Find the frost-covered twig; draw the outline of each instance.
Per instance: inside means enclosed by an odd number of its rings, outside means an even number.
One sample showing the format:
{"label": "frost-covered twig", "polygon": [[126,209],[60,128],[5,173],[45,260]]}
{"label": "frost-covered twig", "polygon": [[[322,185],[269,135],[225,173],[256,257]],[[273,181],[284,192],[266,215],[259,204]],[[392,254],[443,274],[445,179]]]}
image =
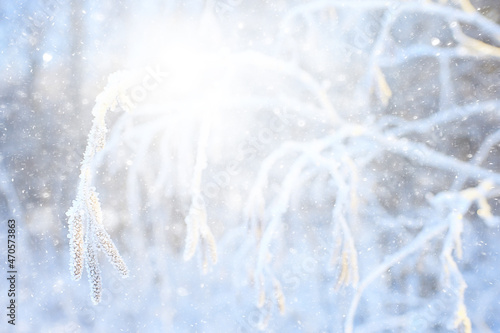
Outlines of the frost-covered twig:
{"label": "frost-covered twig", "polygon": [[491,114],[494,118],[500,108],[500,102],[497,100],[490,100],[462,106],[455,105],[441,110],[437,113],[423,119],[410,122],[405,122],[393,129],[387,131],[387,134],[392,134],[397,136],[401,136],[413,133],[424,133],[431,130],[433,127],[451,123],[456,121],[485,113]]}
{"label": "frost-covered twig", "polygon": [[[257,276],[261,276],[263,286],[265,284],[264,272],[268,270],[267,268],[270,256],[269,249],[274,238],[280,226],[283,222],[282,221],[283,216],[288,208],[288,204],[293,188],[296,184],[296,180],[302,171],[308,160],[307,156],[303,156],[296,161],[283,181],[282,188],[278,197],[274,200],[265,216],[269,219],[269,223],[265,228],[263,235],[258,247],[258,256],[255,271]],[[282,313],[284,310],[284,297],[278,280],[273,278],[274,289],[280,291],[279,293],[275,293],[277,303]],[[265,295],[264,291],[264,287],[261,285],[261,295]]]}
{"label": "frost-covered twig", "polygon": [[106,127],[105,118],[107,111],[115,109],[125,95],[126,91],[135,81],[133,73],[125,72],[117,72],[109,77],[108,84],[103,92],[97,96],[95,105],[92,111],[94,118],[81,167],[80,181],[76,198],[67,213],[69,231],[68,235],[70,246],[70,272],[73,279],[80,280],[84,265],[86,266],[91,286],[91,298],[95,305],[100,302],[101,294],[101,276],[96,252],[97,248],[105,253],[112,264],[124,277],[128,277],[128,269],[112,240],[102,225],[102,214],[97,193],[92,185],[93,162],[97,153],[102,150],[105,144]]}
{"label": "frost-covered twig", "polygon": [[434,226],[428,227],[421,232],[412,242],[396,253],[387,257],[383,262],[370,272],[370,274],[362,279],[356,291],[348,311],[345,322],[345,333],[352,333],[353,329],[354,319],[359,302],[365,290],[374,280],[378,278],[391,267],[397,263],[400,262],[406,257],[419,249],[427,242],[431,239],[443,233],[448,227],[448,223],[443,223]]}
{"label": "frost-covered twig", "polygon": [[248,51],[239,55],[238,60],[244,63],[249,63],[258,66],[259,68],[263,68],[284,73],[291,76],[306,86],[309,91],[314,94],[323,109],[327,111],[332,125],[336,127],[344,123],[339,114],[332,104],[328,95],[325,90],[317,80],[308,72],[300,67],[296,64],[290,62],[286,62],[279,59],[268,56],[258,52]]}
{"label": "frost-covered twig", "polygon": [[402,155],[420,164],[429,166],[454,173],[461,173],[473,179],[491,179],[497,183],[500,183],[500,174],[484,168],[462,161],[450,156],[433,150],[423,144],[406,140],[392,138],[388,138],[380,136],[375,136],[376,140],[382,144],[382,148],[390,152]]}
{"label": "frost-covered twig", "polygon": [[[203,172],[207,165],[207,157],[206,153],[210,128],[208,117],[204,117],[201,126],[200,135],[197,150],[196,162],[192,182],[192,202],[188,214],[185,219],[187,228],[186,237],[186,243],[184,253],[184,259],[188,260],[192,258],[196,250],[198,242],[200,238],[205,242],[206,249],[201,249],[208,252],[213,263],[217,263],[217,253],[215,239],[207,223],[207,219],[206,206],[201,191],[202,178]],[[205,270],[207,265],[205,251],[202,256],[204,260],[203,265]]]}
{"label": "frost-covered twig", "polygon": [[[481,165],[484,160],[486,159],[489,154],[492,147],[500,141],[500,130],[497,131],[488,136],[483,142],[479,149],[475,154],[471,161],[471,164],[476,166]],[[451,186],[452,190],[459,190],[462,188],[468,177],[464,175],[459,174],[455,180],[454,184]]]}
{"label": "frost-covered twig", "polygon": [[493,184],[489,181],[484,181],[477,187],[464,190],[460,192],[444,192],[440,193],[433,198],[431,202],[435,207],[447,215],[446,220],[449,225],[448,231],[443,243],[440,259],[443,266],[443,286],[454,295],[455,300],[453,315],[448,322],[448,328],[453,329],[459,328],[465,332],[471,332],[471,324],[465,304],[465,290],[467,286],[463,277],[453,256],[453,251],[458,259],[462,259],[462,233],[464,221],[464,216],[474,201],[479,203],[480,209],[485,213],[480,215],[487,224],[491,223],[493,217],[485,198],[488,192],[493,188]]}
{"label": "frost-covered twig", "polygon": [[351,285],[356,288],[359,280],[358,261],[357,250],[354,241],[354,239],[345,216],[347,215],[345,211],[351,208],[351,212],[350,216],[352,217],[352,205],[355,204],[352,200],[354,194],[339,174],[339,170],[335,167],[331,167],[330,172],[338,187],[336,201],[332,213],[332,222],[334,225],[334,251],[332,257],[332,263],[334,267],[338,267],[340,271],[337,282],[337,288],[344,286]]}
{"label": "frost-covered twig", "polygon": [[441,258],[445,266],[445,280],[450,281],[450,276],[456,285],[450,286],[450,290],[454,291],[458,298],[454,316],[451,321],[453,327],[456,328],[462,325],[466,332],[470,332],[470,321],[467,316],[463,298],[466,285],[459,270],[451,254],[453,250],[458,251],[456,256],[460,256],[461,246],[461,240],[460,239],[462,218],[465,213],[473,203],[486,195],[493,187],[491,183],[487,181],[482,183],[479,187],[466,190],[456,194],[448,192],[441,193],[433,198],[431,202],[433,206],[439,209],[451,210],[445,222],[427,227],[419,233],[417,237],[407,245],[396,253],[389,256],[366,277],[361,282],[351,303],[345,322],[345,333],[351,333],[353,330],[353,326],[355,314],[360,300],[364,291],[373,281],[379,277],[391,267],[400,262],[409,255],[422,248],[430,240],[448,230],[443,247]]}
{"label": "frost-covered twig", "polygon": [[500,48],[486,43],[477,39],[470,37],[463,33],[459,25],[455,23],[455,24],[450,25],[451,29],[453,33],[453,37],[460,43],[461,47],[465,48],[469,52],[473,54],[491,57],[500,57]]}

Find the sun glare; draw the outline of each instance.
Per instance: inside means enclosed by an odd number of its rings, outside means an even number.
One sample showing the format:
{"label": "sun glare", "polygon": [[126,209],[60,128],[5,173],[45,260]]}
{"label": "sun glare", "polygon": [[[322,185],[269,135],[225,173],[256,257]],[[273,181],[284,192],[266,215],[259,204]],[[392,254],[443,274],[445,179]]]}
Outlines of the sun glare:
{"label": "sun glare", "polygon": [[[132,61],[134,67],[153,67],[159,70],[165,78],[156,90],[152,91],[152,100],[154,104],[168,107],[175,105],[178,112],[186,113],[196,121],[200,118],[209,115],[213,122],[216,115],[221,113],[225,103],[231,95],[231,55],[218,38],[213,38],[218,34],[206,34],[206,28],[200,27],[196,29],[181,29],[177,28],[175,32],[169,31],[160,40],[155,33],[148,34],[150,38],[142,41],[139,49]],[[159,27],[155,25],[150,31],[158,31]],[[141,105],[136,106],[140,109]]]}

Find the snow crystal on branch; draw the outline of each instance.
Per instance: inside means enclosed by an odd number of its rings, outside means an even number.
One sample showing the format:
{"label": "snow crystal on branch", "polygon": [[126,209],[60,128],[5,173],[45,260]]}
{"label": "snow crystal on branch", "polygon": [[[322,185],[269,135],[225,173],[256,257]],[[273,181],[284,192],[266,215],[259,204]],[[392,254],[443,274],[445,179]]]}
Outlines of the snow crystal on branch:
{"label": "snow crystal on branch", "polygon": [[80,211],[78,211],[73,205],[67,214],[68,216],[69,232],[68,236],[70,240],[70,267],[71,275],[74,280],[79,280],[82,274],[84,262],[84,237],[82,215]]}

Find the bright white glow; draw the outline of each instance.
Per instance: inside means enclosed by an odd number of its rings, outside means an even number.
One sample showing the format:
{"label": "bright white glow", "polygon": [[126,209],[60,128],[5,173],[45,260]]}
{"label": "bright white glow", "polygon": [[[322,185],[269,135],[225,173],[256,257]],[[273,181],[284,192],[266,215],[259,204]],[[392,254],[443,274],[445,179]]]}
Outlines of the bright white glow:
{"label": "bright white glow", "polygon": [[50,62],[52,60],[53,56],[49,53],[44,53],[42,57],[44,62]]}
{"label": "bright white glow", "polygon": [[[206,34],[207,30],[211,29],[209,23],[206,28],[188,29],[179,29],[179,27],[172,31],[164,27],[151,26],[150,38],[146,40],[141,39],[141,45],[131,59],[133,63],[132,67],[155,66],[166,74],[166,78],[159,88],[151,92],[152,102],[159,105],[170,105],[175,104],[180,112],[191,118],[192,121],[196,121],[201,117],[209,117],[212,124],[222,110],[224,102],[228,100],[231,95],[231,82],[230,72],[231,56],[217,37],[217,33]],[[158,38],[158,30],[166,31]],[[137,105],[140,112],[141,105]]]}

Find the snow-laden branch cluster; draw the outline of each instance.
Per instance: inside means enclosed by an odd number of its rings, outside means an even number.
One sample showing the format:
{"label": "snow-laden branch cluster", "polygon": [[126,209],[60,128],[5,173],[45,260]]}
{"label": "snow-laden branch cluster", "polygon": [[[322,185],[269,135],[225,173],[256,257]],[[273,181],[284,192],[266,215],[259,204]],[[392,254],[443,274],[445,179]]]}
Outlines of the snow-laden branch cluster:
{"label": "snow-laden branch cluster", "polygon": [[[428,208],[435,217],[443,220],[435,225],[431,224],[422,230],[413,241],[396,253],[392,254],[363,279],[358,287],[358,268],[356,243],[349,226],[356,223],[356,213],[359,208],[356,196],[363,195],[363,191],[356,186],[358,175],[356,161],[360,161],[369,151],[357,150],[343,146],[348,138],[369,149],[374,149],[373,145],[366,145],[366,140],[371,140],[378,135],[372,131],[358,131],[351,129],[340,135],[325,138],[321,141],[308,144],[288,143],[272,153],[262,164],[258,180],[251,191],[247,218],[252,224],[252,230],[260,230],[252,234],[257,235],[259,252],[256,269],[260,282],[264,280],[265,273],[275,279],[269,259],[272,255],[269,251],[274,238],[278,236],[278,227],[290,206],[291,192],[300,190],[301,184],[296,181],[302,179],[301,174],[308,170],[308,165],[319,172],[323,168],[330,173],[332,181],[332,191],[336,193],[332,217],[333,233],[333,264],[340,270],[337,286],[352,284],[356,292],[346,319],[345,332],[352,332],[355,313],[364,291],[371,283],[386,271],[416,251],[423,250],[428,242],[434,238],[445,234],[440,259],[442,264],[443,287],[455,293],[456,301],[452,315],[449,320],[449,329],[460,328],[469,333],[471,328],[464,301],[465,283],[453,255],[460,259],[462,255],[461,236],[463,228],[464,216],[474,203],[478,206],[477,215],[490,227],[499,227],[499,217],[493,215],[487,199],[493,195],[492,191],[500,186],[499,174],[486,169],[481,169],[472,164],[467,164],[448,156],[435,152],[430,153],[434,158],[428,160],[420,153],[422,146],[418,143],[406,141],[401,149],[394,149],[393,140],[381,142],[378,150],[381,155],[384,150],[410,157],[416,163],[423,164],[427,163],[438,170],[453,173],[458,169],[461,175],[468,175],[480,182],[479,186],[456,191],[441,191],[433,197]],[[267,210],[263,203],[262,192],[268,187],[267,180],[272,165],[278,163],[280,158],[295,151],[301,152],[301,156],[291,166],[281,185],[281,191]],[[330,153],[333,151],[351,152],[352,156]],[[322,151],[334,156],[334,160],[321,155]],[[350,142],[354,146],[359,146],[354,142]]]}
{"label": "snow-laden branch cluster", "polygon": [[[112,184],[125,192],[125,203],[114,203],[116,211],[128,211],[131,223],[123,231],[135,238],[136,260],[155,272],[154,283],[172,272],[170,264],[197,258],[206,273],[209,259],[215,264],[212,277],[206,274],[207,285],[220,277],[231,276],[236,299],[254,312],[252,329],[266,330],[272,323],[273,314],[282,313],[276,321],[306,321],[308,311],[301,302],[328,313],[328,330],[347,332],[398,329],[423,331],[442,328],[470,332],[481,320],[471,316],[466,297],[467,277],[462,264],[468,253],[462,249],[467,228],[499,228],[500,222],[492,202],[499,197],[500,175],[498,157],[500,101],[492,94],[471,101],[474,94],[460,96],[459,62],[497,59],[500,27],[473,9],[468,1],[446,4],[410,1],[315,1],[290,9],[280,25],[279,40],[285,50],[272,55],[255,51],[235,52],[219,63],[198,59],[199,81],[192,82],[193,96],[176,91],[177,82],[169,79],[155,97],[138,105],[140,112],[122,115],[112,127],[107,146],[99,156],[95,154],[104,147],[106,129],[104,118],[106,111],[127,103],[120,98],[137,79],[123,74],[114,75],[93,110],[95,118],[82,165],[77,198],[68,213],[69,219],[72,276],[79,279],[86,264],[93,290],[93,301],[99,302],[100,274],[96,250],[105,251],[114,267],[126,276],[128,270],[103,226],[101,208],[91,180],[97,166],[107,165],[109,173],[126,175],[126,184]],[[371,19],[377,23],[367,44],[345,46],[346,41],[319,23],[333,19],[341,26]],[[423,19],[420,15],[440,22],[443,36],[417,41],[401,39],[399,29]],[[321,43],[335,37],[352,59],[334,58],[338,63],[312,63],[307,56],[315,42],[326,60],[332,51]],[[421,75],[428,79],[407,83],[405,76],[419,72],[424,65]],[[466,136],[470,146],[455,145],[453,135]],[[462,133],[460,126],[470,128],[483,123],[483,129]],[[439,304],[448,311],[432,312],[428,304]],[[305,36],[310,45],[301,45],[294,39]],[[310,292],[317,292],[318,303],[309,299]],[[362,63],[343,67],[347,61]],[[418,328],[412,318],[423,320]],[[310,330],[321,330],[318,322]],[[331,79],[327,73],[341,73]],[[346,8],[356,13],[347,15]]]}
{"label": "snow-laden branch cluster", "polygon": [[[449,60],[470,56],[496,57],[498,48],[464,35],[458,27],[456,19],[475,25],[498,36],[499,28],[473,11],[473,15],[466,14],[458,9],[435,5],[398,4],[388,7],[372,51],[367,71],[359,95],[368,98],[373,88],[372,82],[376,83],[375,90],[383,105],[387,105],[396,87],[390,87],[380,65],[389,66],[394,61],[390,54],[389,34],[397,19],[408,13],[423,13],[448,19],[457,47],[436,52],[436,47],[427,47],[430,52],[419,54],[426,46],[407,52],[410,57],[436,57],[448,60],[440,62],[441,93],[441,105],[448,107],[426,118],[413,121],[383,117],[377,121],[382,127],[368,123],[361,126],[347,126],[345,119],[337,118],[335,124],[343,124],[344,133],[322,139],[329,143],[322,146],[317,141],[309,143],[284,143],[281,148],[274,151],[263,161],[257,181],[250,193],[246,214],[258,239],[259,254],[255,271],[262,276],[264,270],[273,278],[270,248],[273,237],[278,237],[276,228],[292,205],[290,197],[293,190],[300,191],[301,174],[311,173],[307,165],[314,165],[313,169],[320,170],[324,166],[331,171],[332,191],[336,193],[333,212],[334,240],[334,264],[340,267],[339,284],[352,283],[356,292],[347,315],[344,330],[352,333],[357,308],[366,287],[386,271],[416,251],[425,249],[426,244],[434,238],[445,234],[440,259],[442,264],[443,288],[454,294],[453,310],[447,324],[449,329],[458,329],[465,332],[471,332],[471,322],[468,316],[464,300],[464,293],[467,286],[453,256],[453,251],[458,259],[462,258],[461,243],[464,217],[474,204],[478,206],[477,215],[488,227],[498,228],[498,217],[494,216],[487,199],[497,195],[493,190],[500,186],[500,174],[495,170],[481,164],[499,141],[498,131],[486,137],[471,161],[464,161],[411,138],[412,133],[427,133],[434,128],[452,126],[454,121],[462,121],[478,115],[492,117],[497,123],[500,104],[497,100],[483,101],[477,104],[461,105],[450,103],[452,85],[450,81]],[[358,284],[358,269],[357,254],[361,251],[349,228],[357,220],[349,214],[345,216],[342,212],[353,206],[359,209],[356,196],[366,196],[366,190],[349,184],[350,174],[343,174],[336,164],[342,161],[343,168],[349,169],[355,175],[368,173],[374,161],[388,155],[404,157],[411,164],[421,168],[429,167],[439,174],[456,175],[450,192],[445,188],[434,197],[425,209],[437,219],[443,218],[444,222],[431,223],[413,241],[389,257]],[[291,167],[281,183],[281,192],[276,196],[275,203],[266,208],[263,192],[269,187],[267,180],[272,171],[271,166],[294,152],[302,152]],[[298,8],[287,17],[287,24],[308,11],[318,11],[339,5],[334,1],[319,2]],[[467,179],[479,183],[478,187],[463,188]],[[386,3],[373,3],[367,6],[387,7]],[[438,199],[444,196],[451,198],[446,204]],[[331,158],[326,159],[320,155],[323,149]],[[470,4],[466,1],[461,4],[470,9]]]}

